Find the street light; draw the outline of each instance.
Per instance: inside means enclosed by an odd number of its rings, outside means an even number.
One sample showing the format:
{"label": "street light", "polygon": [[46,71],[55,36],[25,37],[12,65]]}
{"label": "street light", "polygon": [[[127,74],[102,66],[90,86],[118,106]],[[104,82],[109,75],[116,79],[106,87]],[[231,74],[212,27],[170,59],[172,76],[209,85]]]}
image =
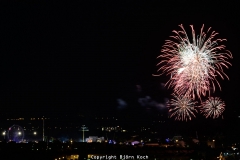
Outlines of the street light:
{"label": "street light", "polygon": [[36,135],[38,133],[36,131],[32,134]]}
{"label": "street light", "polygon": [[21,135],[21,132],[18,132],[18,135]]}
{"label": "street light", "polygon": [[3,137],[4,135],[4,139],[5,141],[6,132],[5,130],[4,132],[2,132]]}

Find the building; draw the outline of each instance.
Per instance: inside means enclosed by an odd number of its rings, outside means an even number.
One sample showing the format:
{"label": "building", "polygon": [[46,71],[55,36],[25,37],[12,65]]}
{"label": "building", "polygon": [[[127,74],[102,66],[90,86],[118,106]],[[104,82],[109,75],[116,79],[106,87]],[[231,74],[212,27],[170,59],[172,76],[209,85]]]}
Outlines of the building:
{"label": "building", "polygon": [[86,138],[86,142],[89,143],[96,142],[100,143],[104,142],[104,137],[90,136],[88,137],[90,138]]}

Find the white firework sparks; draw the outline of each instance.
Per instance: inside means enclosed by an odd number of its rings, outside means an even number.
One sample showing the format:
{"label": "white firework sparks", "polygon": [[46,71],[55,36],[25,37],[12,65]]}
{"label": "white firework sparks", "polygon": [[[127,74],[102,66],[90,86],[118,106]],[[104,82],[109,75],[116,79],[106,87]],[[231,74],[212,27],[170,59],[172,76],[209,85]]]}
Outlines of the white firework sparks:
{"label": "white firework sparks", "polygon": [[162,50],[162,55],[158,56],[158,58],[162,58],[161,62],[156,65],[164,64],[158,71],[162,70],[163,72],[171,75],[171,79],[167,83],[168,87],[173,87],[175,93],[179,95],[183,95],[195,99],[195,97],[201,98],[201,96],[206,96],[207,92],[210,94],[211,87],[215,91],[215,81],[218,85],[221,90],[220,85],[215,77],[220,76],[223,80],[224,76],[228,78],[226,74],[223,71],[223,67],[229,68],[227,66],[231,65],[227,60],[233,57],[229,50],[225,50],[225,45],[218,45],[218,43],[227,40],[225,39],[219,39],[213,40],[217,34],[214,30],[207,38],[207,34],[211,28],[208,29],[207,33],[203,32],[204,24],[201,29],[200,36],[195,37],[195,32],[192,25],[191,27],[192,31],[192,44],[190,41],[185,30],[184,31],[183,25],[180,25],[182,31],[173,31],[177,36],[169,36],[175,40],[166,40]]}
{"label": "white firework sparks", "polygon": [[195,117],[195,116],[194,112],[198,112],[197,111],[195,108],[195,106],[196,102],[192,101],[190,98],[182,96],[178,96],[174,94],[173,93],[174,98],[169,101],[168,104],[169,112],[171,113],[170,117],[175,117],[175,120],[180,120],[184,121],[185,119],[187,122],[188,118],[190,121],[192,116]]}
{"label": "white firework sparks", "polygon": [[209,97],[209,99],[202,103],[202,105],[200,107],[201,113],[203,113],[203,114],[206,118],[210,117],[217,118],[222,114],[225,109],[225,105],[224,101],[223,101],[218,97]]}

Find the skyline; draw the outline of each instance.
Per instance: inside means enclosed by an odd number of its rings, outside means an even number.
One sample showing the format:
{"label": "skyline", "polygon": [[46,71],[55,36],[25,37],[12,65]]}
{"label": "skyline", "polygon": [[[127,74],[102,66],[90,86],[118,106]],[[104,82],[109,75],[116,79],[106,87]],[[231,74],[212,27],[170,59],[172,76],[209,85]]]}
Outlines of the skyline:
{"label": "skyline", "polygon": [[[21,113],[37,115],[59,115],[67,113],[110,113],[118,112],[119,101],[128,104],[123,106],[137,112],[140,107],[152,108],[139,102],[139,99],[150,97],[155,104],[164,104],[171,96],[168,91],[162,88],[162,84],[166,83],[169,77],[151,77],[158,69],[156,65],[158,61],[156,58],[160,53],[165,40],[172,34],[172,30],[178,30],[178,25],[182,24],[186,27],[186,31],[190,33],[190,25],[194,25],[197,35],[203,23],[206,28],[212,27],[212,29],[219,33],[218,37],[227,39],[226,49],[230,50],[234,58],[230,61],[232,65],[229,70],[224,70],[231,80],[219,80],[222,87],[222,92],[218,88],[213,96],[219,96],[227,104],[223,116],[230,119],[234,114],[240,114],[238,107],[238,98],[234,90],[239,90],[238,61],[238,49],[237,38],[239,34],[238,11],[234,3],[229,4],[220,3],[213,10],[207,9],[201,12],[201,4],[195,8],[187,7],[185,0],[181,5],[186,7],[180,8],[178,3],[174,4],[168,3],[162,7],[164,3],[128,3],[119,2],[115,4],[97,2],[93,4],[86,2],[79,4],[69,4],[64,7],[59,3],[58,5],[30,4],[19,3],[15,6],[11,5],[4,8],[6,15],[3,19],[1,42],[1,95],[0,104],[2,108],[2,113],[11,113],[17,115]],[[164,112],[159,108],[158,113]]]}

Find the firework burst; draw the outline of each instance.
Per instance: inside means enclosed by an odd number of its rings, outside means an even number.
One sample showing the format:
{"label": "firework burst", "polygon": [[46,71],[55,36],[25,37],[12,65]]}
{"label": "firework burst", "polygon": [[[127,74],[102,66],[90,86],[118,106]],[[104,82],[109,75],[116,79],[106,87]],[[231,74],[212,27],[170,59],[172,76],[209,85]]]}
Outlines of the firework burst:
{"label": "firework burst", "polygon": [[197,111],[195,108],[195,106],[196,102],[192,101],[190,98],[182,96],[178,96],[174,94],[173,93],[174,98],[169,101],[168,104],[169,112],[171,113],[170,117],[175,117],[175,120],[180,120],[184,121],[185,120],[187,121],[188,119],[191,120],[191,117],[195,117],[195,116],[194,112],[198,112]]}
{"label": "firework burst", "polygon": [[191,27],[192,31],[192,42],[190,42],[186,32],[183,27],[183,25],[180,25],[182,31],[173,31],[177,36],[170,36],[174,40],[166,40],[161,51],[163,54],[157,57],[163,59],[156,65],[158,66],[163,65],[157,70],[172,76],[166,84],[168,87],[172,87],[175,93],[179,95],[183,95],[190,98],[194,99],[197,97],[201,99],[201,96],[207,96],[207,91],[210,96],[210,91],[213,87],[213,93],[215,90],[215,84],[216,82],[221,90],[220,85],[215,77],[219,76],[223,79],[228,76],[222,71],[224,67],[228,68],[231,64],[227,60],[232,57],[231,51],[225,50],[225,45],[219,45],[217,44],[227,39],[214,39],[217,34],[214,30],[208,37],[207,34],[211,28],[208,29],[207,33],[203,32],[204,25],[202,26],[201,31],[199,36],[195,37],[195,32],[192,25]]}
{"label": "firework burst", "polygon": [[202,103],[202,105],[200,107],[201,113],[203,113],[203,114],[206,118],[210,117],[217,118],[222,114],[225,109],[225,105],[224,101],[223,101],[218,97],[209,97],[209,99]]}

